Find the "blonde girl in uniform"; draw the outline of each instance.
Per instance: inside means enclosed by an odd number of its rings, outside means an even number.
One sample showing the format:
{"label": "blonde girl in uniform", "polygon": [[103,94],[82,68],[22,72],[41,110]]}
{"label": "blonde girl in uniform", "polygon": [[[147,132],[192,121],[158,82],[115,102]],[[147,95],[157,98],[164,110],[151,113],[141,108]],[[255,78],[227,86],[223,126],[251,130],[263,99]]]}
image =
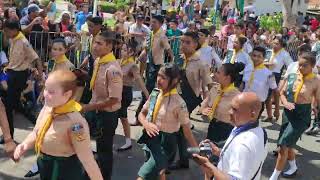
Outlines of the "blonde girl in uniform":
{"label": "blonde girl in uniform", "polygon": [[77,77],[73,72],[64,70],[58,70],[51,73],[45,83],[44,96],[45,100],[45,104],[38,117],[37,122],[33,130],[22,143],[18,145],[14,153],[14,159],[18,161],[24,154],[28,150],[34,147],[37,155],[37,163],[39,167],[40,175],[40,179],[63,180],[75,179],[80,180],[84,178],[82,169],[84,168],[91,179],[103,180],[102,176],[91,150],[90,138],[88,125],[85,119],[81,116],[80,112],[82,108],[80,104],[73,100],[73,96],[77,87],[78,82]]}
{"label": "blonde girl in uniform", "polygon": [[[309,126],[311,122],[311,115],[312,107],[316,115],[317,114],[317,110],[320,103],[320,79],[312,71],[316,62],[315,56],[310,52],[304,52],[299,58],[298,63],[299,63],[297,72],[293,72],[289,74],[280,90],[280,99],[284,107],[281,129],[278,141],[280,148],[275,168],[270,180],[276,180],[285,166],[288,159],[289,169],[281,174],[286,178],[293,177],[297,174],[298,169],[296,163],[296,157],[294,149],[296,143],[303,133]],[[316,103],[312,103],[314,100]]]}
{"label": "blonde girl in uniform", "polygon": [[139,120],[144,129],[143,134],[137,143],[144,144],[144,149],[147,155],[147,159],[138,172],[138,180],[152,180],[159,179],[163,180],[166,179],[165,174],[165,170],[167,167],[172,155],[174,154],[177,142],[176,141],[177,134],[181,125],[184,135],[191,146],[196,147],[197,143],[194,138],[190,128],[189,114],[185,103],[178,93],[176,88],[179,81],[180,70],[177,65],[171,64],[165,64],[159,71],[157,78],[157,87],[160,89],[154,89],[151,93],[146,103],[145,103],[139,116]]}
{"label": "blonde girl in uniform", "polygon": [[139,71],[139,68],[135,62],[135,56],[136,52],[137,42],[135,41],[130,40],[122,45],[121,52],[121,56],[122,58],[120,63],[123,75],[123,89],[122,94],[121,107],[118,113],[119,117],[121,120],[123,127],[126,140],[125,144],[119,148],[118,147],[118,151],[124,151],[132,148],[132,145],[130,135],[130,125],[128,121],[127,111],[132,101],[133,97],[133,92],[132,87],[137,81],[137,84],[140,88],[146,97],[148,98],[149,94],[148,90],[147,90]]}

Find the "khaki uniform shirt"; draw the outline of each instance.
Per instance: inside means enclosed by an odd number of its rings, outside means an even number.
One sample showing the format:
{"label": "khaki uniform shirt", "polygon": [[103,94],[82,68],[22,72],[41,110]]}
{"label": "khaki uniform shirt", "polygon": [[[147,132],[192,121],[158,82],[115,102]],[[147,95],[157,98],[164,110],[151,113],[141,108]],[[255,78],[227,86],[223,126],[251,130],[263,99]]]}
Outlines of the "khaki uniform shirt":
{"label": "khaki uniform shirt", "polygon": [[[239,94],[240,94],[240,90],[236,89],[229,92],[224,93],[214,113],[214,118],[218,120],[216,121],[221,121],[227,123],[231,123],[230,119],[230,115],[229,112],[231,108],[231,103],[233,98]],[[220,89],[218,84],[215,85],[215,86],[210,89],[208,97],[202,102],[201,107],[204,108],[212,108],[215,98],[217,98],[219,94]]]}
{"label": "khaki uniform shirt", "polygon": [[32,47],[31,45],[26,38],[23,38],[15,41],[11,41],[10,54],[9,60],[9,64],[7,68],[16,71],[23,71],[28,69],[31,68],[32,62],[37,59],[39,58],[39,57]]}
{"label": "khaki uniform shirt", "polygon": [[55,67],[52,71],[61,70],[71,70],[75,69],[75,67],[69,60],[67,61],[66,61],[62,63],[57,63],[56,62]]}
{"label": "khaki uniform shirt", "polygon": [[121,68],[123,75],[123,85],[126,86],[133,86],[135,83],[136,78],[139,76],[140,76],[140,71],[137,65],[133,62],[134,63],[131,63],[121,66]]}
{"label": "khaki uniform shirt", "polygon": [[[156,118],[155,123],[158,127],[160,131],[168,133],[173,133],[179,131],[180,125],[184,125],[189,123],[189,114],[186,105],[184,101],[180,96],[179,94],[175,94],[173,95],[167,96],[163,98],[158,114]],[[150,99],[148,99],[146,103],[144,105],[142,111],[147,113],[149,108],[149,103]]]}
{"label": "khaki uniform shirt", "polygon": [[[209,66],[207,66],[204,62],[200,61],[200,58],[198,53],[196,53],[191,57],[190,56],[189,61],[186,66],[186,76],[190,85],[197,96],[199,96],[202,89],[203,90],[208,90],[207,87],[208,85],[213,83],[212,79],[210,76],[210,71]],[[186,58],[184,57],[183,57],[184,59]]]}
{"label": "khaki uniform shirt", "polygon": [[[61,157],[69,157],[75,154],[80,154],[84,152],[91,154],[91,147],[89,131],[87,121],[83,118],[79,112],[72,112],[74,113],[69,113],[61,115],[56,116],[53,120],[52,124],[49,128],[44,138],[43,143],[41,147],[41,152],[49,155]],[[39,131],[44,125],[52,109],[45,106],[41,111],[38,117],[37,122],[33,131],[38,135]],[[72,127],[77,124],[82,125],[82,131],[78,133],[72,132]],[[78,138],[77,134],[81,134],[80,139]]]}
{"label": "khaki uniform shirt", "polygon": [[[316,97],[317,102],[320,102],[320,77],[318,76],[315,77],[315,78],[304,80],[304,83],[297,98],[297,100],[296,104],[309,104],[312,102],[312,98],[315,97]],[[295,81],[294,85],[293,86],[293,92],[297,92],[296,91],[298,87],[298,81]],[[284,89],[285,87],[285,92],[286,92],[288,87],[287,84],[287,79],[286,82]]]}
{"label": "khaki uniform shirt", "polygon": [[[113,98],[117,98],[118,102],[112,106],[110,107],[106,107],[103,111],[112,112],[117,111],[121,106],[122,92],[123,84],[122,73],[120,65],[118,61],[114,61],[105,64],[101,64],[99,67],[94,87],[92,91],[92,98],[90,102],[91,103],[95,103],[104,102],[108,99],[112,97]],[[96,60],[95,63],[99,63]]]}
{"label": "khaki uniform shirt", "polygon": [[166,50],[170,49],[170,45],[167,37],[164,31],[160,28],[159,31],[161,32],[158,32],[153,35],[152,52],[153,61],[155,65],[159,65],[164,64],[164,50]]}

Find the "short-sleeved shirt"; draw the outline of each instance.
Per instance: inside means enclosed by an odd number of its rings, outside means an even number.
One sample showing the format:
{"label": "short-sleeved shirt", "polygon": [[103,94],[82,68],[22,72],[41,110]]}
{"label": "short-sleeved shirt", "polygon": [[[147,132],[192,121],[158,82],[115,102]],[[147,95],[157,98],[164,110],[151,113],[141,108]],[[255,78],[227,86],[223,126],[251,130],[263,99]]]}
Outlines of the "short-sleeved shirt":
{"label": "short-sleeved shirt", "polygon": [[254,77],[251,83],[251,85],[247,84],[244,90],[246,92],[255,92],[259,98],[261,102],[265,102],[265,101],[267,98],[269,89],[271,89],[273,90],[277,88],[277,86],[274,75],[273,74],[268,68],[262,68],[264,69],[260,69],[254,70]]}
{"label": "short-sleeved shirt", "polygon": [[[184,125],[189,123],[189,115],[186,104],[185,103],[181,96],[177,94],[167,96],[163,98],[158,114],[155,120],[155,123],[158,127],[160,131],[170,133],[178,132],[181,125]],[[144,105],[142,111],[144,112],[148,112],[150,100],[149,98],[146,103]]]}
{"label": "short-sleeved shirt", "polygon": [[[230,114],[229,112],[231,108],[231,103],[233,98],[239,94],[240,94],[240,91],[238,89],[234,89],[234,90],[224,93],[221,98],[217,107],[216,108],[214,115],[214,117],[217,121],[221,121],[225,123],[230,123],[231,125]],[[220,86],[218,83],[211,88],[209,92],[209,96],[202,102],[201,107],[204,108],[208,108],[206,107],[212,108],[212,106],[216,98],[218,97],[221,90],[220,91]]]}
{"label": "short-sleeved shirt", "polygon": [[[227,47],[228,50],[232,50],[233,48],[233,44],[235,40],[237,37],[234,33],[232,36],[231,34],[228,38],[228,42]],[[243,44],[243,49],[246,53],[250,54],[252,52],[253,48],[249,42],[248,39],[244,45]]]}
{"label": "short-sleeved shirt", "polygon": [[[299,94],[298,95],[296,104],[310,104],[312,101],[313,97],[316,97],[316,99],[319,103],[320,101],[320,77],[318,76],[313,77],[315,78],[309,79],[305,79]],[[299,84],[298,80],[296,80],[293,85],[293,90],[292,88],[293,93],[297,91]],[[286,79],[286,83],[284,88],[285,92],[287,91],[288,87],[288,82]],[[288,78],[290,78],[291,73]]]}
{"label": "short-sleeved shirt", "polygon": [[[98,71],[93,90],[92,91],[92,98],[90,102],[91,103],[95,103],[104,102],[110,98],[117,98],[117,103],[110,107],[108,107],[104,108],[104,111],[111,112],[117,111],[121,106],[122,93],[123,83],[123,78],[122,71],[120,65],[118,61],[113,61],[108,63],[100,65]],[[97,59],[94,63],[98,63]]]}
{"label": "short-sleeved shirt", "polygon": [[[210,84],[214,83],[213,82],[211,77],[210,76],[210,72],[209,68],[206,64],[201,61],[198,53],[195,53],[191,58],[190,56],[189,61],[186,66],[186,76],[189,83],[196,96],[199,96],[201,91],[202,90]],[[184,58],[186,57],[182,56],[183,59],[186,59]]]}
{"label": "short-sleeved shirt", "polygon": [[[43,28],[41,25],[42,24],[34,24],[31,30],[31,33],[26,34],[27,37],[30,43],[31,45],[32,43],[33,48],[41,48],[45,47],[42,45],[47,41],[48,37],[47,34],[42,34]],[[25,29],[32,21],[29,16],[28,14],[20,19],[21,29]]]}
{"label": "short-sleeved shirt", "polygon": [[[49,128],[44,138],[43,143],[41,147],[41,152],[49,155],[61,157],[69,157],[77,153],[71,135],[72,135],[71,131],[73,124],[80,124],[82,127],[84,132],[82,136],[83,140],[75,143],[79,143],[83,150],[87,148],[90,149],[90,139],[89,130],[87,122],[81,115],[79,112],[74,112],[61,115],[54,118],[52,124]],[[38,135],[40,130],[44,125],[52,108],[44,106],[39,115],[36,124],[34,128],[34,132]]]}
{"label": "short-sleeved shirt", "polygon": [[71,70],[71,71],[75,69],[75,66],[68,60],[64,62],[60,63],[55,63],[54,60],[51,60],[51,62],[52,64],[53,62],[52,67],[49,67],[50,62],[49,60],[48,68],[48,72],[50,72],[58,70]]}
{"label": "short-sleeved shirt", "polygon": [[140,72],[138,66],[133,62],[122,66],[121,67],[123,75],[123,85],[126,86],[133,86],[135,85],[135,81],[138,76],[140,76]]}
{"label": "short-sleeved shirt", "polygon": [[[156,65],[160,65],[164,64],[164,51],[170,49],[170,45],[167,37],[164,31],[160,28],[157,33],[156,32],[153,36],[152,47],[152,55],[153,63]],[[150,38],[151,34],[150,36],[148,38]],[[151,39],[147,40],[149,41]],[[146,44],[147,46],[147,43]]]}
{"label": "short-sleeved shirt", "polygon": [[281,52],[274,57],[273,62],[274,63],[273,67],[270,68],[271,71],[276,73],[280,73],[284,65],[287,67],[293,62],[293,61],[290,55],[287,51],[283,50]]}
{"label": "short-sleeved shirt", "polygon": [[[24,28],[24,27],[28,26],[32,21],[29,16],[30,15],[26,15],[24,16],[20,19],[20,23],[23,30]],[[35,24],[32,29],[31,31],[42,31],[43,29],[40,24]]]}
{"label": "short-sleeved shirt", "polygon": [[[179,37],[183,35],[183,32],[181,30],[177,29],[177,30],[176,30],[171,29],[167,30],[166,34],[169,39],[171,39],[170,42],[171,49],[173,52],[174,56],[178,56],[180,53],[180,39]],[[175,39],[172,38],[175,37]]]}
{"label": "short-sleeved shirt", "polygon": [[81,27],[86,21],[88,14],[86,14],[82,11],[81,11],[77,13],[76,16],[76,31],[79,32],[81,31]]}
{"label": "short-sleeved shirt", "polygon": [[17,71],[23,71],[28,69],[31,68],[31,65],[33,61],[39,58],[39,57],[32,47],[31,45],[25,37],[22,37],[24,38],[15,41],[11,41],[10,46],[10,50],[9,65],[6,67],[9,69]]}
{"label": "short-sleeved shirt", "polygon": [[[148,35],[151,31],[147,26],[143,24],[140,26],[139,26],[135,23],[131,25],[130,25],[129,29],[129,33],[146,33]],[[137,42],[140,48],[141,47],[142,47],[144,40],[145,42],[145,37],[135,37],[135,39]]]}
{"label": "short-sleeved shirt", "polygon": [[2,66],[4,64],[8,63],[8,60],[6,55],[4,51],[0,51],[0,66]]}
{"label": "short-sleeved shirt", "polygon": [[[220,155],[220,160],[217,167],[221,171],[235,178],[230,179],[239,179],[248,180],[253,178],[255,174],[258,170],[260,165],[262,166],[268,152],[264,144],[264,133],[262,128],[258,127],[241,133],[233,139],[233,130],[230,135],[222,149],[223,155],[224,156]],[[261,167],[254,180],[259,180],[261,177]],[[230,145],[225,150],[225,148],[230,142]]]}
{"label": "short-sleeved shirt", "polygon": [[222,64],[222,62],[220,58],[217,54],[214,48],[210,47],[212,46],[204,45],[206,46],[202,47],[198,50],[200,55],[200,61],[202,61],[211,68],[213,66],[217,68],[219,68]]}
{"label": "short-sleeved shirt", "polygon": [[[239,74],[243,74],[243,78],[242,81],[247,83],[248,82],[249,82],[251,75],[254,69],[252,60],[251,59],[249,55],[244,51],[240,51],[236,56],[235,58],[235,62],[240,62],[244,64],[245,66],[244,70]],[[229,60],[227,55],[224,61],[224,63],[228,62]]]}

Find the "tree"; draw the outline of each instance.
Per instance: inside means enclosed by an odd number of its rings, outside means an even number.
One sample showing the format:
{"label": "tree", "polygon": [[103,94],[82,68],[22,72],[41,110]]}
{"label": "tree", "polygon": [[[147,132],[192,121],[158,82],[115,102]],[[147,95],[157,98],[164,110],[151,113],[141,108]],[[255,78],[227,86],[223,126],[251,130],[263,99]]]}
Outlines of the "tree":
{"label": "tree", "polygon": [[296,25],[297,15],[298,17],[298,11],[303,12],[306,10],[306,4],[310,1],[308,0],[281,0],[281,2],[283,6],[283,11],[282,9],[283,15],[283,26],[286,27],[290,28]]}

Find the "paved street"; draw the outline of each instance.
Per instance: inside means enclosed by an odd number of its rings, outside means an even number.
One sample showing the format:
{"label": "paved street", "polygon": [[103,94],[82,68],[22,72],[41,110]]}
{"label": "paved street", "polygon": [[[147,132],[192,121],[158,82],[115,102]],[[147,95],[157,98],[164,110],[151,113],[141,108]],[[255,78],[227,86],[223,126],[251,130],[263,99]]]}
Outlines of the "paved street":
{"label": "paved street", "polygon": [[[297,157],[297,163],[299,170],[299,174],[296,180],[320,180],[320,136],[315,137],[303,135],[302,140],[298,142],[297,150],[299,153]],[[113,180],[131,180],[135,179],[140,166],[142,165],[144,158],[143,152],[139,146],[134,142],[133,149],[127,152],[120,153],[114,152],[114,165]],[[29,169],[35,161],[34,151],[28,152],[26,156],[18,163],[15,164],[14,162],[6,157],[3,151],[2,145],[0,148],[0,180],[14,180],[22,179],[23,176]],[[269,139],[268,148],[269,153],[262,170],[263,178],[261,179],[266,180],[272,173],[275,162],[275,157],[272,156],[272,151],[276,146],[276,139],[277,139],[280,120],[277,124],[263,123],[261,125],[267,129]],[[190,161],[192,167],[188,170],[184,170],[173,172],[168,177],[169,180],[199,180],[203,179],[199,169],[194,162]],[[15,125],[16,129],[15,138],[20,143],[32,129],[32,124],[21,115],[14,116],[16,120]],[[199,141],[205,137],[208,124],[207,122],[202,121],[200,117],[196,115],[192,115],[192,122],[195,126],[194,134]],[[114,149],[115,149],[124,143],[123,131],[120,121],[119,122],[115,139]],[[137,98],[130,107],[129,116],[130,121],[134,121],[134,114],[139,100]],[[141,127],[132,127],[132,138],[136,141],[141,131]]]}

